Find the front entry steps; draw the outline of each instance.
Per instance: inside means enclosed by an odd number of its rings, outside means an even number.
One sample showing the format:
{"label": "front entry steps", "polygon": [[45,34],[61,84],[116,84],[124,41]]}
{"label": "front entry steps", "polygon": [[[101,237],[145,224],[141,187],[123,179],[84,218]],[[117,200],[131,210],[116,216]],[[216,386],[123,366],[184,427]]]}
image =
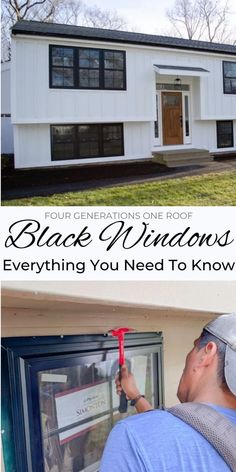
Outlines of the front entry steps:
{"label": "front entry steps", "polygon": [[175,150],[153,151],[152,153],[153,157],[153,161],[166,166],[169,168],[185,166],[202,165],[208,164],[209,162],[213,161],[213,157],[208,150],[204,149],[181,149]]}

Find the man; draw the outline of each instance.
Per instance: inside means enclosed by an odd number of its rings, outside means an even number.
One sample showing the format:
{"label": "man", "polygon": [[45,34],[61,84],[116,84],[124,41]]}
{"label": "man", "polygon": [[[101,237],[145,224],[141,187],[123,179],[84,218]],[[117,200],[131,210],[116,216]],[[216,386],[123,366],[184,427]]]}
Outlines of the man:
{"label": "man", "polygon": [[[118,395],[124,389],[128,399],[134,400],[136,411],[143,414],[132,416],[118,423],[110,433],[104,452],[99,472],[156,472],[160,471],[171,472],[228,472],[230,469],[216,449],[194,428],[167,411],[153,410],[150,404],[140,394],[135,383],[135,378],[123,367],[121,382],[116,381]],[[205,403],[226,417],[230,422],[236,426],[236,313],[228,315],[222,315],[206,325],[200,337],[194,342],[194,346],[187,356],[184,370],[180,380],[177,395],[181,403],[186,402]]]}

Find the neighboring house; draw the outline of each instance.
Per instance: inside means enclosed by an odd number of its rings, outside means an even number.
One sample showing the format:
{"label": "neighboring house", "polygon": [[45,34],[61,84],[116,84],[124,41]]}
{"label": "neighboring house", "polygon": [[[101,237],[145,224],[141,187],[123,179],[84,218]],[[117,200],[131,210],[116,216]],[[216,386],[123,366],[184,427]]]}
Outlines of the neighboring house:
{"label": "neighboring house", "polygon": [[10,73],[11,65],[10,61],[1,64],[1,154],[13,154],[14,150],[13,145],[13,128],[11,122],[11,117],[10,94]]}
{"label": "neighboring house", "polygon": [[[181,150],[181,155],[190,150],[205,149],[212,153],[236,151],[236,46],[182,39],[93,28],[35,22],[21,21],[12,28],[12,79],[11,83],[12,105],[12,120],[14,127],[15,164],[17,168],[51,166],[137,160],[151,157],[154,153],[173,150]],[[200,161],[201,153],[195,157]]]}

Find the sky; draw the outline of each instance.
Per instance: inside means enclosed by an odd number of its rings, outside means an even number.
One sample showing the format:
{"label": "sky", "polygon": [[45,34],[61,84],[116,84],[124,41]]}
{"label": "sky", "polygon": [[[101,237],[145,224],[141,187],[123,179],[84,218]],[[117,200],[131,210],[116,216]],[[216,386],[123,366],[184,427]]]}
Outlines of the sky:
{"label": "sky", "polygon": [[[87,6],[92,6],[96,5],[102,9],[116,10],[117,13],[126,19],[129,28],[135,27],[135,30],[142,33],[159,34],[168,34],[170,27],[165,13],[167,8],[171,8],[174,4],[174,0],[108,0],[86,0]],[[232,14],[230,20],[230,27],[236,29],[236,4],[235,0],[231,0],[232,9]]]}
{"label": "sky", "polygon": [[112,0],[86,0],[86,4],[92,6],[96,4],[99,8],[104,9],[115,10],[118,14],[126,19],[129,27],[135,27],[135,30],[139,32],[152,34],[159,33],[164,33],[163,29],[168,28],[168,23],[165,17],[165,12],[166,8],[171,7],[174,0],[120,0],[116,1]]}

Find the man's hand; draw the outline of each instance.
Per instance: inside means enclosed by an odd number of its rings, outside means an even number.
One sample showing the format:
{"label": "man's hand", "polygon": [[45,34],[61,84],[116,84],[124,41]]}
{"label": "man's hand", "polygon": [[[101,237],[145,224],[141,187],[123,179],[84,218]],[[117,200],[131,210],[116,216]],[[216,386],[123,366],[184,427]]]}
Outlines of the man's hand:
{"label": "man's hand", "polygon": [[[117,394],[120,395],[122,390],[124,391],[128,400],[133,400],[137,398],[140,393],[137,387],[133,374],[129,373],[128,369],[126,365],[123,365],[121,371],[121,382],[119,379],[119,375],[117,375],[115,380],[116,386]],[[136,402],[135,407],[138,413],[143,413],[141,412],[149,411],[153,409],[152,405],[144,398],[142,397]]]}
{"label": "man's hand", "polygon": [[117,375],[115,380],[116,386],[117,394],[120,395],[122,390],[124,391],[128,400],[131,400],[137,397],[140,393],[137,387],[133,374],[129,373],[126,365],[123,365],[121,371],[121,382],[119,379],[119,375]]}

